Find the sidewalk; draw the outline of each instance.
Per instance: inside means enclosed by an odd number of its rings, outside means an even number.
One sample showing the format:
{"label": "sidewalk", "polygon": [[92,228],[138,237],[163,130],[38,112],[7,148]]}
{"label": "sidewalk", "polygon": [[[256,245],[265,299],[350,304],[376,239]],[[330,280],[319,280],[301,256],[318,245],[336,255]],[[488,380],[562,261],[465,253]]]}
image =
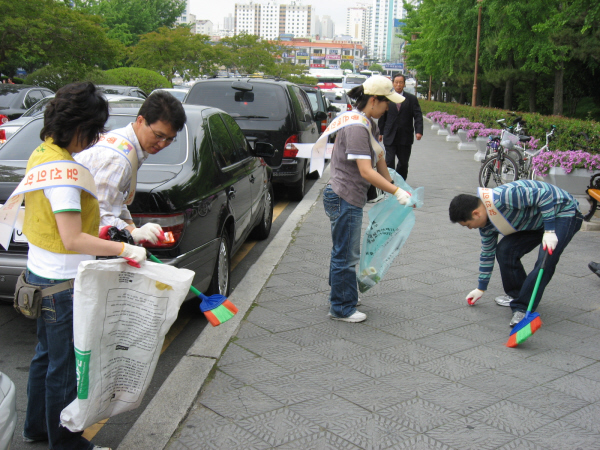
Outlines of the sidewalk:
{"label": "sidewalk", "polygon": [[[414,144],[408,181],[412,187],[425,186],[425,206],[416,212],[416,224],[408,241],[382,283],[360,297],[368,320],[356,325],[328,320],[330,229],[319,195],[329,175],[318,181],[274,241],[231,298],[234,303],[248,304],[248,313],[203,335],[191,350],[181,371],[174,370],[171,391],[160,392],[119,448],[162,448],[168,437],[167,449],[438,449],[600,449],[600,279],[586,268],[589,261],[600,260],[600,231],[579,232],[565,252],[538,310],[545,325],[517,350],[504,347],[509,335],[510,309],[495,305],[494,298],[503,292],[497,267],[487,292],[474,308],[466,306],[465,295],[477,286],[479,233],[450,223],[447,205],[456,193],[476,193],[479,164],[473,160],[473,152],[456,150],[456,145],[430,132],[427,121],[424,139]],[[526,259],[529,269],[535,260],[530,254]],[[179,427],[171,437],[168,430],[179,423]]]}

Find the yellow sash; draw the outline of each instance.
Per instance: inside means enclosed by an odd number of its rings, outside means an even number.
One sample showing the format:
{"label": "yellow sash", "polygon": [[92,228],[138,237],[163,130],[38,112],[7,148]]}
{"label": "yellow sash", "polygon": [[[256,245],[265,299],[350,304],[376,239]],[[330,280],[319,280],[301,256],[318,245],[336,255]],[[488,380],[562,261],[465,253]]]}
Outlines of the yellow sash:
{"label": "yellow sash", "polygon": [[509,235],[517,231],[495,206],[493,198],[493,189],[487,188],[478,188],[478,194],[484,205],[489,219],[502,235]]}

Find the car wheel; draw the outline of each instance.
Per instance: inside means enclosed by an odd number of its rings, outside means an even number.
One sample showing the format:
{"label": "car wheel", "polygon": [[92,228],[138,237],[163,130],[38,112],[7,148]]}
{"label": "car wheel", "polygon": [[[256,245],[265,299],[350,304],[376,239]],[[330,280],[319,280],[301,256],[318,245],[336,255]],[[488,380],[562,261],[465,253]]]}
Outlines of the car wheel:
{"label": "car wheel", "polygon": [[230,292],[230,263],[231,257],[230,253],[231,249],[231,244],[229,234],[227,230],[223,229],[219,245],[218,255],[209,289],[211,294],[219,294],[224,296],[228,296]]}
{"label": "car wheel", "polygon": [[272,226],[273,214],[273,198],[274,198],[272,185],[269,183],[266,191],[263,198],[263,202],[264,208],[261,220],[259,224],[253,229],[252,233],[252,237],[257,240],[263,240],[268,238]]}
{"label": "car wheel", "polygon": [[301,178],[298,183],[290,188],[290,199],[297,201],[301,201],[305,195],[306,181],[306,163],[302,170],[302,174]]}

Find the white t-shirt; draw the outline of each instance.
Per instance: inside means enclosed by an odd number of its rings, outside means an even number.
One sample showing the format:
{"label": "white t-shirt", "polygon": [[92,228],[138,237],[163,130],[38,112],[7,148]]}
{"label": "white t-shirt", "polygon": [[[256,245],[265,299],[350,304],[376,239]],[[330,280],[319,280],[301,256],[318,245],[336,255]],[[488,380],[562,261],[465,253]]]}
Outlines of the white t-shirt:
{"label": "white t-shirt", "polygon": [[[79,263],[86,260],[95,259],[95,256],[80,254],[67,254],[55,253],[41,248],[29,243],[29,247],[27,267],[32,272],[41,277],[56,280],[62,280],[75,278]],[[50,202],[52,209],[54,213],[69,211],[81,211],[81,190],[73,187],[57,187],[44,189],[44,193]]]}

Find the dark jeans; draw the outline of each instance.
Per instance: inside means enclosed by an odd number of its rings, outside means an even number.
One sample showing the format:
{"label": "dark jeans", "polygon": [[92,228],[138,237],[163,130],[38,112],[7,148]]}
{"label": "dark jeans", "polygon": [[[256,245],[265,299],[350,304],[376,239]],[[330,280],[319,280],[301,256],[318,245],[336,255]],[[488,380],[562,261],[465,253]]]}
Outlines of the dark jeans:
{"label": "dark jeans", "polygon": [[407,177],[412,145],[401,145],[395,142],[389,146],[385,146],[386,153],[385,154],[386,163],[387,167],[394,169],[395,157],[399,160],[395,169],[398,174],[402,176],[406,182]]}
{"label": "dark jeans", "polygon": [[[539,230],[517,232],[502,238],[498,243],[496,254],[505,293],[514,298],[509,306],[514,311],[526,311],[532,294],[545,252],[541,246],[544,230]],[[553,276],[557,264],[563,251],[580,228],[582,223],[582,215],[578,212],[575,216],[566,218],[556,218],[555,223],[555,230],[558,241],[556,249],[548,257],[532,310],[535,311],[543,295],[546,286]],[[538,248],[538,257],[534,269],[527,275],[521,261],[522,256]]]}
{"label": "dark jeans", "polygon": [[[62,410],[76,398],[77,389],[73,335],[73,289],[66,290],[43,298],[42,316],[37,319],[37,332],[38,342],[35,355],[30,365],[27,392],[27,409],[23,436],[36,440],[48,440],[50,448],[54,450],[92,450],[93,445],[79,434],[60,426],[60,415]],[[61,283],[65,280],[50,280],[36,275],[27,270],[26,281],[31,284],[46,287]]]}
{"label": "dark jeans", "polygon": [[331,287],[330,296],[330,314],[336,317],[350,317],[356,310],[356,305],[358,298],[356,267],[360,260],[360,245],[363,209],[350,204],[337,195],[328,185],[323,192],[323,199],[325,211],[331,222],[332,240],[332,246],[329,277],[329,283]]}

